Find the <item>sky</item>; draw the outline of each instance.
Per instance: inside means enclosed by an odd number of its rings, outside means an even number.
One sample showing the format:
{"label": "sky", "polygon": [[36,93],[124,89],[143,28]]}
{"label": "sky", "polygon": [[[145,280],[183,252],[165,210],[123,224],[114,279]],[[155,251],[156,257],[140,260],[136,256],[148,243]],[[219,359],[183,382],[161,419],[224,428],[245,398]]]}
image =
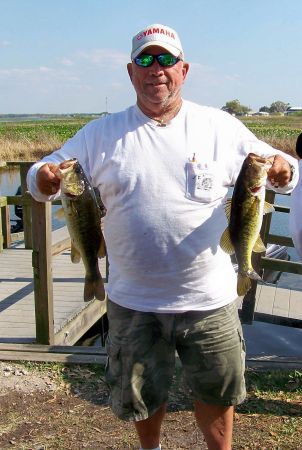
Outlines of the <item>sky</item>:
{"label": "sky", "polygon": [[92,113],[120,111],[135,103],[136,97],[125,66],[130,60],[131,42],[133,35],[150,24],[159,23],[172,27],[178,32],[184,49],[185,58],[190,64],[189,74],[183,87],[183,97],[197,103],[220,108],[228,101],[238,98],[239,102],[257,112],[261,106],[269,106],[275,101],[280,100],[293,106],[302,106],[302,0],[163,0],[159,2],[131,0],[0,0],[0,114],[71,113]]}

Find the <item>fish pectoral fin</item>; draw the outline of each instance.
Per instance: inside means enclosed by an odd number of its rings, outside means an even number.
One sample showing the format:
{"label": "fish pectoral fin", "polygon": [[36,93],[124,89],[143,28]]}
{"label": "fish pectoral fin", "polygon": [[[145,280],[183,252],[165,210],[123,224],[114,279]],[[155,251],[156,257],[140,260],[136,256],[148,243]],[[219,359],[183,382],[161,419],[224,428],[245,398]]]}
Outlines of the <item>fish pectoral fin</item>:
{"label": "fish pectoral fin", "polygon": [[273,205],[265,201],[264,204],[263,214],[271,213],[275,211],[275,209]]}
{"label": "fish pectoral fin", "polygon": [[228,254],[231,255],[235,253],[235,250],[232,242],[231,241],[229,230],[229,228],[226,228],[221,237],[220,241],[220,245],[223,251]]}
{"label": "fish pectoral fin", "polygon": [[251,279],[258,281],[262,281],[261,277],[259,275],[254,269],[248,271],[243,273],[238,273],[237,282],[237,292],[238,296],[243,296],[248,292],[251,287]]}
{"label": "fish pectoral fin", "polygon": [[71,259],[72,263],[79,263],[81,259],[81,255],[79,251],[76,246],[75,246],[73,242],[71,242]]}
{"label": "fish pectoral fin", "polygon": [[253,252],[257,253],[261,253],[266,251],[266,248],[260,236],[260,234],[257,239],[253,248]]}
{"label": "fish pectoral fin", "polygon": [[102,238],[99,248],[98,253],[98,257],[101,258],[105,257],[107,253],[106,248],[106,246],[104,238]]}
{"label": "fish pectoral fin", "polygon": [[62,207],[58,209],[54,214],[55,218],[59,220],[63,220],[65,219],[65,215],[64,208]]}
{"label": "fish pectoral fin", "polygon": [[231,207],[232,199],[227,199],[225,203],[225,212],[228,222],[230,222],[231,211]]}

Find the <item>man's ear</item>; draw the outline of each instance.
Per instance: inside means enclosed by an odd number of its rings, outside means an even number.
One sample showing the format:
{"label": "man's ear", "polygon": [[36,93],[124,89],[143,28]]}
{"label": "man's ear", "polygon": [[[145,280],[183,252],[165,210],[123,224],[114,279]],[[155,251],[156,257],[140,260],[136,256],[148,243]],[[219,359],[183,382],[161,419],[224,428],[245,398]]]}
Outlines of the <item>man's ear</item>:
{"label": "man's ear", "polygon": [[131,82],[132,80],[132,72],[133,70],[132,63],[128,63],[127,65],[127,69]]}
{"label": "man's ear", "polygon": [[189,67],[190,67],[188,63],[184,62],[183,65],[183,81],[184,81],[188,73],[189,69]]}

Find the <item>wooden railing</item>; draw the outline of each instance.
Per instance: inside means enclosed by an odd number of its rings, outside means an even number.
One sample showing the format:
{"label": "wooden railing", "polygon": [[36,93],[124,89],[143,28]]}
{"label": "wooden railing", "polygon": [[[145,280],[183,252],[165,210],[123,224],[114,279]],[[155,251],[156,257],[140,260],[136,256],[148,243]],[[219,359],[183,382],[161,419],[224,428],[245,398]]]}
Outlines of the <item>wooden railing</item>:
{"label": "wooden railing", "polygon": [[[52,205],[61,203],[60,200],[53,202],[38,202],[34,200],[27,190],[26,181],[26,175],[33,162],[24,162],[22,163],[8,163],[8,165],[20,165],[21,183],[21,196],[16,196],[0,197],[1,220],[0,227],[0,250],[4,248],[9,248],[11,244],[10,233],[9,205],[21,205],[23,209],[24,243],[26,249],[32,249],[32,260],[35,306],[36,328],[36,343],[43,344],[51,345],[55,344],[54,325],[53,294],[52,261],[52,257],[70,248],[71,242],[70,237],[65,238],[57,242],[52,243]],[[83,312],[86,322],[90,320],[95,320],[98,314],[104,314],[106,310],[103,306],[97,306],[92,302]],[[108,264],[107,262],[106,269],[105,283],[108,277]],[[59,334],[63,334],[64,330],[61,330]],[[99,312],[101,307],[102,313]]]}

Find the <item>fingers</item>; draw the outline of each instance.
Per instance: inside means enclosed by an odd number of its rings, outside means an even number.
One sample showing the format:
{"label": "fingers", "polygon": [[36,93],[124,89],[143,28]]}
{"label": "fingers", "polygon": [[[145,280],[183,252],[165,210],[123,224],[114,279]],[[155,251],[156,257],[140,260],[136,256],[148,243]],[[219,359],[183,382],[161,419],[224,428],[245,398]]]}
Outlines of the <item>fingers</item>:
{"label": "fingers", "polygon": [[275,188],[282,187],[286,186],[290,181],[291,177],[291,168],[289,163],[280,155],[276,155],[273,159],[271,168],[268,171],[268,178],[270,182]]}
{"label": "fingers", "polygon": [[55,175],[55,171],[56,171],[58,167],[56,164],[48,163],[42,166],[37,173],[36,182],[37,180],[37,185],[41,193],[45,195],[53,195],[59,191],[60,185],[60,179]]}

